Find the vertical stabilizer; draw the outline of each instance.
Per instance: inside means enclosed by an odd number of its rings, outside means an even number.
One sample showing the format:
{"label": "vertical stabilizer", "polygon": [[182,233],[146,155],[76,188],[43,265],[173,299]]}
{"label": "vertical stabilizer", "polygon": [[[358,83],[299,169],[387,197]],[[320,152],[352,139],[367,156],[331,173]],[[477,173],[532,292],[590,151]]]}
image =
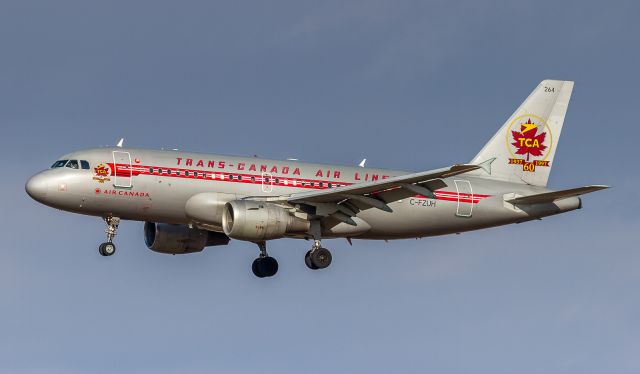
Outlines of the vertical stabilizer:
{"label": "vertical stabilizer", "polygon": [[491,178],[519,183],[524,183],[539,186],[546,186],[553,165],[555,152],[557,148],[574,83],[571,81],[543,80],[534,90],[470,163],[477,164],[489,163],[491,167],[483,167],[482,175]]}

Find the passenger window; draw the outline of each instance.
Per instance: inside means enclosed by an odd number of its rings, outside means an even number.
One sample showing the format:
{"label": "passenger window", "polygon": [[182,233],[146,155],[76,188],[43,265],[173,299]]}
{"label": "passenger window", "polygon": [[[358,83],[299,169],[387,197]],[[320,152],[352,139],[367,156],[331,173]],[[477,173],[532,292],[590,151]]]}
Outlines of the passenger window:
{"label": "passenger window", "polygon": [[56,161],[51,167],[52,168],[57,168],[64,167],[68,160],[58,160],[60,161]]}
{"label": "passenger window", "polygon": [[69,160],[66,165],[67,168],[77,169],[79,168],[78,161],[76,160]]}
{"label": "passenger window", "polygon": [[81,160],[80,163],[81,164],[81,168],[85,170],[89,170],[90,168],[89,162],[85,160]]}

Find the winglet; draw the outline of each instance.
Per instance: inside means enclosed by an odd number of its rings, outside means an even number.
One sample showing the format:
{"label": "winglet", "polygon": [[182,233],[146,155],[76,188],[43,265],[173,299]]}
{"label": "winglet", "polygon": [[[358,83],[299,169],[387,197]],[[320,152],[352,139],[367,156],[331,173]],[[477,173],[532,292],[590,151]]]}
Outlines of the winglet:
{"label": "winglet", "polygon": [[116,146],[120,148],[124,147],[123,146],[124,138],[121,138],[117,144]]}
{"label": "winglet", "polygon": [[359,164],[358,166],[361,167],[363,167],[364,169],[366,161],[368,159],[364,158]]}

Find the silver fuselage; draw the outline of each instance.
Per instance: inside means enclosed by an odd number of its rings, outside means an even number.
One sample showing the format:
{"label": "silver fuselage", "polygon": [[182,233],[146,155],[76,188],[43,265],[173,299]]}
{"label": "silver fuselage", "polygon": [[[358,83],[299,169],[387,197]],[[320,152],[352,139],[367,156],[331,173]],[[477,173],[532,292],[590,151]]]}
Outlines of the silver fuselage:
{"label": "silver fuselage", "polygon": [[[100,217],[114,216],[129,220],[184,224],[195,224],[185,213],[185,203],[194,195],[205,192],[216,192],[240,198],[249,196],[256,197],[281,196],[313,189],[323,189],[381,179],[409,173],[405,171],[306,163],[292,160],[275,160],[186,152],[113,147],[83,150],[65,155],[60,158],[89,161],[89,169],[54,168],[40,172],[28,181],[27,190],[32,197],[42,203],[66,211]],[[398,239],[448,234],[531,220],[580,208],[580,199],[576,197],[545,204],[538,204],[524,210],[504,201],[515,196],[524,196],[548,191],[544,188],[492,180],[476,172],[443,179],[447,186],[436,191],[437,198],[433,199],[418,195],[389,203],[392,213],[374,209],[362,210],[357,216],[360,228],[356,231],[337,228],[324,230],[323,237],[349,237],[367,239]]]}

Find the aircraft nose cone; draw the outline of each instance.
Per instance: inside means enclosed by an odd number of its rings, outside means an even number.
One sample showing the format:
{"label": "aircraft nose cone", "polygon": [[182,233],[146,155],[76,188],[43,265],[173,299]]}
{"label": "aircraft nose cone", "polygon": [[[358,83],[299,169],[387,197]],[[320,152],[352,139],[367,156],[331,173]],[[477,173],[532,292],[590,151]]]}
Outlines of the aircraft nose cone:
{"label": "aircraft nose cone", "polygon": [[46,197],[47,191],[47,178],[40,174],[36,174],[28,180],[25,186],[25,191],[26,189],[27,194],[37,201],[42,201]]}

